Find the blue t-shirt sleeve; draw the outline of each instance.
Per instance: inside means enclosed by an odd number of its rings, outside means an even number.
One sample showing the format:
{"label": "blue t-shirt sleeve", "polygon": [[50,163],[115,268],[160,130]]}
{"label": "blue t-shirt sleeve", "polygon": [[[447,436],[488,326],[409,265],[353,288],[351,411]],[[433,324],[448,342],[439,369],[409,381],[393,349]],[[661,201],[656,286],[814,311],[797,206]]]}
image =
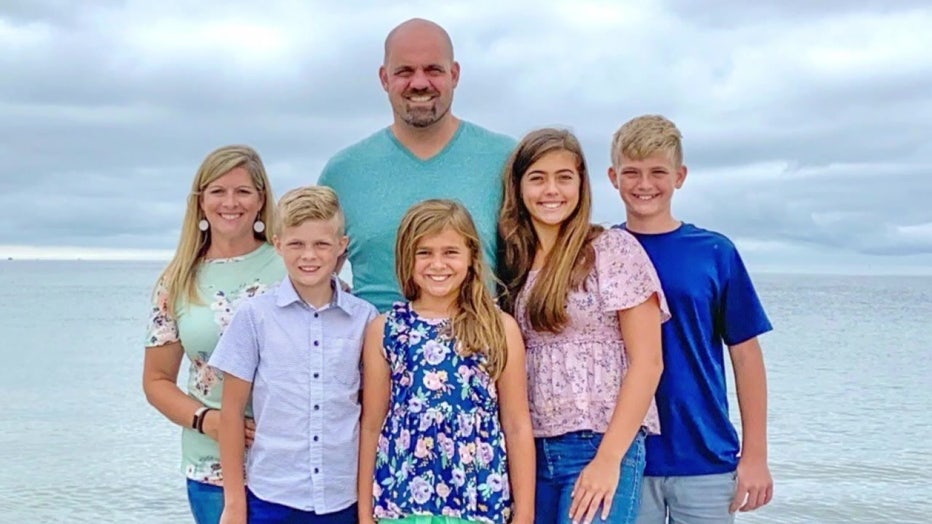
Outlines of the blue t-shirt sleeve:
{"label": "blue t-shirt sleeve", "polygon": [[725,257],[723,271],[725,278],[723,284],[720,317],[722,321],[722,337],[727,345],[733,346],[772,330],[772,326],[766,314],[754,287],[749,274],[736,248],[729,241],[730,253]]}
{"label": "blue t-shirt sleeve", "polygon": [[247,300],[238,309],[227,326],[209,360],[209,364],[225,373],[247,381],[253,382],[259,359],[259,347],[257,331],[255,325],[254,311]]}

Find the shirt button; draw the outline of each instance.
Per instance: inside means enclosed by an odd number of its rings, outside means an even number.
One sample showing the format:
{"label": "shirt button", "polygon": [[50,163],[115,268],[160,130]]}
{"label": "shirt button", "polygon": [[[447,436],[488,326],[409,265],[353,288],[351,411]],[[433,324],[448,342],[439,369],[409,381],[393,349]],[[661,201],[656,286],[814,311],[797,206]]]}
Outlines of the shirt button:
{"label": "shirt button", "polygon": [[312,377],[316,379],[319,378],[319,373],[314,373]]}
{"label": "shirt button", "polygon": [[317,410],[319,410],[319,405],[314,405],[313,409],[316,411]]}
{"label": "shirt button", "polygon": [[320,473],[319,472],[318,468],[314,468],[314,473],[316,474]]}
{"label": "shirt button", "polygon": [[316,339],[314,342],[313,340],[313,344],[315,347],[319,345],[319,343]]}
{"label": "shirt button", "polygon": [[317,435],[314,435],[313,437],[313,441],[316,442],[319,440]]}
{"label": "shirt button", "polygon": [[314,314],[314,318],[318,318],[319,316],[319,314],[315,312]]}

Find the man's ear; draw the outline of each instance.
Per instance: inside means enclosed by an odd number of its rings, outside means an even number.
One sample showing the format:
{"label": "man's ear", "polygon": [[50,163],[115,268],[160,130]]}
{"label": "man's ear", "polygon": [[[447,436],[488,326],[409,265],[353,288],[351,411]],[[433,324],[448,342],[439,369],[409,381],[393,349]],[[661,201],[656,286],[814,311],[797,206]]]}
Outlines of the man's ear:
{"label": "man's ear", "polygon": [[451,72],[452,82],[454,89],[458,85],[458,81],[460,76],[460,69],[461,71],[460,65],[457,61],[453,61],[451,68]]}
{"label": "man's ear", "polygon": [[387,93],[388,89],[388,73],[384,65],[379,68],[378,74],[380,82],[383,88]]}

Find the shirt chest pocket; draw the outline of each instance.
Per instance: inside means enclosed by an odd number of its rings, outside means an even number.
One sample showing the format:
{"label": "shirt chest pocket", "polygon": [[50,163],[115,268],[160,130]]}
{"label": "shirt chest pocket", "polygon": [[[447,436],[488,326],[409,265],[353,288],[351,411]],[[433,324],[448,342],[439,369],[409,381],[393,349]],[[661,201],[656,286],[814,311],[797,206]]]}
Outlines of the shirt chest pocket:
{"label": "shirt chest pocket", "polygon": [[360,363],[362,344],[362,338],[331,338],[332,346],[324,363],[325,367],[324,371],[325,375],[332,377],[335,382],[341,385],[357,389],[361,386],[361,372]]}

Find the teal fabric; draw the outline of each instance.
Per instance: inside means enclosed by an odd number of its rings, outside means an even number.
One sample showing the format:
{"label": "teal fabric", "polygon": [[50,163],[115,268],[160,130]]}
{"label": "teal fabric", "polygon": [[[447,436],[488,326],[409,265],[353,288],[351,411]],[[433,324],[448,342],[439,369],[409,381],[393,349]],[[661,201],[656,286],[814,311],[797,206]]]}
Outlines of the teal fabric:
{"label": "teal fabric", "polygon": [[338,194],[346,216],[354,294],[372,303],[382,312],[387,311],[393,302],[403,300],[395,277],[394,258],[394,245],[398,227],[403,216],[412,205],[429,198],[449,198],[461,201],[471,213],[482,240],[486,262],[494,269],[497,246],[497,221],[502,202],[502,173],[508,157],[517,143],[513,138],[487,130],[463,120],[450,143],[436,155],[426,160],[419,159],[399,142],[389,128],[385,128],[360,142],[339,152],[325,166],[318,183],[332,188]]}

